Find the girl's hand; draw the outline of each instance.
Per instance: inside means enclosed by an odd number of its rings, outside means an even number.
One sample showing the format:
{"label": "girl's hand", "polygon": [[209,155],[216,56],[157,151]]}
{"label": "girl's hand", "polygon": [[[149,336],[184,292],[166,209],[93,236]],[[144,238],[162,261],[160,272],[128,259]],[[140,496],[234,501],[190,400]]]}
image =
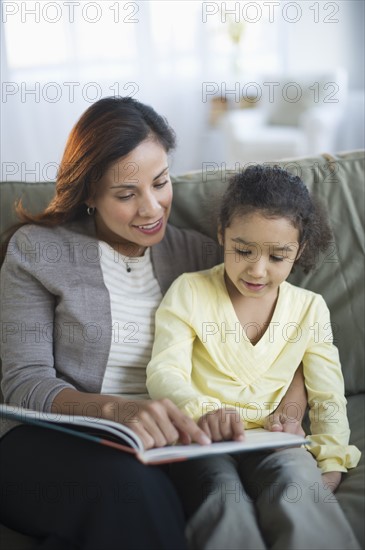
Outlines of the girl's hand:
{"label": "girl's hand", "polygon": [[119,422],[127,426],[135,432],[141,439],[145,449],[156,447],[161,447],[173,444],[179,441],[183,444],[189,444],[193,441],[203,445],[210,444],[211,440],[198,426],[195,422],[179,410],[177,406],[168,399],[163,399],[159,400],[148,400],[124,401],[119,403],[118,401],[110,402],[104,406],[103,417]]}
{"label": "girl's hand", "polygon": [[334,493],[339,485],[341,481],[342,476],[341,472],[333,471],[331,472],[327,472],[323,474],[322,475],[322,480],[325,487],[326,488],[328,488]]}
{"label": "girl's hand", "polygon": [[209,412],[202,416],[198,421],[198,425],[212,441],[232,440],[241,441],[245,439],[243,424],[238,413],[235,409],[223,408],[213,412]]}
{"label": "girl's hand", "polygon": [[270,431],[286,432],[298,435],[305,436],[305,433],[302,428],[301,424],[307,405],[307,395],[304,381],[303,366],[301,362],[296,371],[292,381],[287,391],[276,410],[265,419],[264,428]]}
{"label": "girl's hand", "polygon": [[267,430],[272,431],[286,432],[298,435],[305,436],[305,432],[302,428],[300,421],[294,418],[288,416],[280,412],[276,411],[267,417],[264,424],[264,428]]}

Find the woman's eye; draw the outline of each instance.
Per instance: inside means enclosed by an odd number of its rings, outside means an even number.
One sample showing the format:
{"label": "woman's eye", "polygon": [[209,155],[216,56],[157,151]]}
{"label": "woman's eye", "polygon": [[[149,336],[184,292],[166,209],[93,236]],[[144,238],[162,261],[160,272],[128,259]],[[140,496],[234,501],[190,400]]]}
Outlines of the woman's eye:
{"label": "woman's eye", "polygon": [[166,181],[158,183],[155,184],[155,188],[159,188],[158,189],[163,187],[168,183],[167,179]]}
{"label": "woman's eye", "polygon": [[124,201],[128,200],[133,197],[133,194],[129,194],[131,195],[122,196],[118,196],[117,199],[118,200]]}

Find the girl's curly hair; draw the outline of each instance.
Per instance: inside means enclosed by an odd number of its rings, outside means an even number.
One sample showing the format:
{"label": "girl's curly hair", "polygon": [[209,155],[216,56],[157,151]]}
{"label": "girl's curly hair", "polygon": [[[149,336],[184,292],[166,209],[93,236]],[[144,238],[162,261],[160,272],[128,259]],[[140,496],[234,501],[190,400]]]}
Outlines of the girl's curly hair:
{"label": "girl's curly hair", "polygon": [[231,178],[227,189],[224,193],[220,209],[219,220],[222,236],[236,215],[243,215],[258,211],[265,217],[283,217],[288,219],[299,232],[299,246],[302,251],[301,255],[295,260],[294,265],[300,265],[306,273],[314,268],[318,260],[319,252],[324,252],[329,246],[333,238],[326,210],[316,197],[312,196],[301,179],[278,166],[254,165],[242,171]]}

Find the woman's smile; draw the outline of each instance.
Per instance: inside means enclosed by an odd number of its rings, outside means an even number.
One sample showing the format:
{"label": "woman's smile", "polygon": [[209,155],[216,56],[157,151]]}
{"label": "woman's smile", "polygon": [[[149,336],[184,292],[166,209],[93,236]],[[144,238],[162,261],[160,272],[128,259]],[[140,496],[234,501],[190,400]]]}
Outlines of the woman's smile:
{"label": "woman's smile", "polygon": [[163,227],[163,218],[160,218],[160,219],[154,222],[148,224],[138,225],[133,224],[132,226],[138,230],[145,234],[152,235],[153,235],[159,232]]}

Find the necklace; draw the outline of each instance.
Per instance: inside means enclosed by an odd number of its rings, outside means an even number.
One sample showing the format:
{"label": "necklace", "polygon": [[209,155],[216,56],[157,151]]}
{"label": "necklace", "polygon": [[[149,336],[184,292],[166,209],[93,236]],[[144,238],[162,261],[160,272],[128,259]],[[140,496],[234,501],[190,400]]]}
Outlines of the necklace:
{"label": "necklace", "polygon": [[140,258],[139,254],[135,256],[128,256],[124,258],[124,260],[126,268],[127,273],[129,273],[133,270],[132,269],[130,264],[137,261],[138,263],[138,258]]}

